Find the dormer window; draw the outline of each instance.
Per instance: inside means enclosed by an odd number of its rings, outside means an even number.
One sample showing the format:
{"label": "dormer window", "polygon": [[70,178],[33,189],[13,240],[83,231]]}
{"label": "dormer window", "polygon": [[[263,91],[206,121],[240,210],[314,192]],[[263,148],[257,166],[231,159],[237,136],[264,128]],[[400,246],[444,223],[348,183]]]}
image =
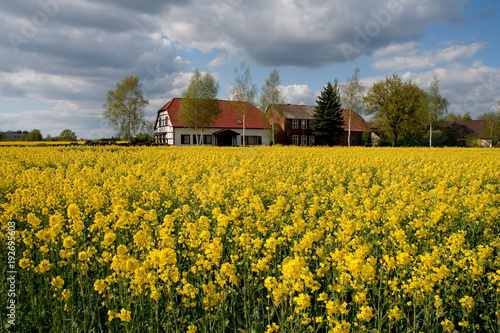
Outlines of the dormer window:
{"label": "dormer window", "polygon": [[243,122],[239,119],[237,119],[237,123],[241,125],[242,123]]}

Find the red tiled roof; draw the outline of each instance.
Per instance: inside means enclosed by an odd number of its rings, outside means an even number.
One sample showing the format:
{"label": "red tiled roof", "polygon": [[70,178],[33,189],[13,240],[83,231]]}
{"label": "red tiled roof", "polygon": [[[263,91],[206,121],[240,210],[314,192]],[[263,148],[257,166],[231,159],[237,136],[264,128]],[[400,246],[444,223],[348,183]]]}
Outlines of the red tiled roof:
{"label": "red tiled roof", "polygon": [[[223,110],[218,119],[209,127],[212,128],[243,128],[242,117],[235,109],[233,103],[238,103],[224,100],[218,100],[219,107]],[[245,128],[249,129],[252,128],[256,129],[265,128],[269,128],[269,126],[264,119],[264,116],[262,112],[252,104],[244,102],[238,102],[247,104],[247,111],[245,119]],[[161,108],[158,112],[167,110],[173,127],[187,127],[178,119],[178,115],[182,98],[172,98],[166,105]],[[238,122],[239,119],[241,123]]]}
{"label": "red tiled roof", "polygon": [[[300,105],[296,105],[287,104],[285,107],[285,112],[284,114],[286,119],[303,119],[312,120],[315,110],[315,106]],[[352,110],[351,115],[351,131],[369,131],[369,126],[365,121],[362,116]],[[348,110],[342,109],[341,111],[344,122],[344,130],[347,131],[348,129],[348,123],[349,115]]]}

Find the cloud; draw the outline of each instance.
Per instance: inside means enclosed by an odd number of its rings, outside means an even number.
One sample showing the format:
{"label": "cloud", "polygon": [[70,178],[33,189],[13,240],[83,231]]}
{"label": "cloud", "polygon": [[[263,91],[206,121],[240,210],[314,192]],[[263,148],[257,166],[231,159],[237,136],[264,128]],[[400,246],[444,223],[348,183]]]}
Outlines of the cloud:
{"label": "cloud", "polygon": [[374,54],[380,56],[396,53],[398,49],[403,50],[410,51],[411,56],[398,56],[383,58],[378,60],[374,63],[373,67],[380,70],[384,70],[389,69],[394,71],[398,71],[406,69],[415,70],[429,69],[443,63],[451,63],[456,61],[474,57],[478,51],[488,43],[483,42],[467,45],[456,45],[443,49],[426,51],[416,50],[412,47],[415,45],[392,45]]}
{"label": "cloud", "polygon": [[[449,111],[458,114],[464,114],[468,111],[474,119],[481,115],[494,109],[500,99],[500,68],[487,66],[480,61],[475,61],[469,66],[463,64],[455,63],[449,64],[444,67],[439,67],[423,72],[417,72],[409,71],[399,74],[402,79],[415,81],[422,89],[427,89],[435,76],[439,81],[440,94],[447,99],[450,103]],[[386,77],[368,77],[360,81],[369,89],[375,83],[384,80]]]}
{"label": "cloud", "polygon": [[[100,137],[101,128],[106,128],[100,117],[107,92],[127,75],[138,75],[141,79],[145,96],[152,102],[146,112],[151,117],[169,98],[180,96],[188,84],[192,69],[191,63],[183,57],[192,50],[214,54],[207,67],[218,69],[242,58],[253,64],[273,67],[295,66],[307,69],[354,61],[358,57],[376,55],[380,68],[388,68],[383,60],[393,60],[400,70],[430,69],[429,64],[442,67],[436,69],[451,71],[447,75],[455,75],[449,64],[476,52],[484,45],[479,43],[427,53],[418,49],[420,41],[429,25],[440,23],[460,24],[463,20],[463,8],[467,0],[373,0],[368,2],[360,0],[344,1],[312,0],[256,0],[252,1],[234,0],[195,1],[177,0],[74,0],[4,1],[0,13],[0,68],[0,98],[41,102],[50,104],[42,110],[29,109],[13,116],[2,112],[2,127],[12,123],[13,128],[25,129],[43,122],[47,132],[56,135],[62,130],[59,126],[76,130],[78,136]],[[314,105],[317,93],[306,85],[294,84],[285,87],[291,103]]]}
{"label": "cloud", "polygon": [[303,85],[295,84],[293,85],[283,86],[282,88],[284,93],[287,97],[290,104],[301,105],[316,105],[316,98],[318,94],[308,87],[308,85],[302,84]]}
{"label": "cloud", "polygon": [[400,44],[391,44],[385,47],[379,49],[373,53],[373,56],[377,58],[383,57],[385,56],[397,54],[398,55],[413,55],[415,54],[419,51],[416,49],[417,43],[412,41],[413,42],[408,42]]}
{"label": "cloud", "polygon": [[258,64],[269,66],[279,66],[290,65],[311,68],[316,68],[330,64],[350,62],[360,56],[370,55],[377,50],[393,43],[413,42],[422,38],[426,27],[430,24],[443,22],[458,23],[463,22],[463,5],[467,0],[451,0],[437,1],[427,0],[376,0],[368,2],[357,0],[347,2],[290,0],[273,1],[261,0],[241,2],[237,7],[232,5],[228,1],[220,0],[212,2],[201,1],[186,7],[173,7],[169,14],[176,19],[162,21],[162,30],[171,38],[191,48],[199,49],[205,52],[216,49],[241,50]]}

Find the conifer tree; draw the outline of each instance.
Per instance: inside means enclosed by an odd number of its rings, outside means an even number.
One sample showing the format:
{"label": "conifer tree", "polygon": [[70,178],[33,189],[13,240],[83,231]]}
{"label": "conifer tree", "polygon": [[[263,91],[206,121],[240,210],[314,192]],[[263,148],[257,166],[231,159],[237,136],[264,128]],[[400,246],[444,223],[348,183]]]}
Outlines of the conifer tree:
{"label": "conifer tree", "polygon": [[313,117],[313,134],[317,136],[316,142],[319,144],[332,146],[337,143],[337,139],[343,130],[343,120],[341,114],[341,103],[338,83],[336,78],[333,86],[329,81],[318,98],[317,103]]}

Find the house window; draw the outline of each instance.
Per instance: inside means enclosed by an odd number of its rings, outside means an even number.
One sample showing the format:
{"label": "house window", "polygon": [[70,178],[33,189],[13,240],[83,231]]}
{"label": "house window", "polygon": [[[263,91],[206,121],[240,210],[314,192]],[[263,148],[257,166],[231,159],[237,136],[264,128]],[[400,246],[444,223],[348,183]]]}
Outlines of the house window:
{"label": "house window", "polygon": [[262,137],[260,136],[245,136],[245,145],[261,145],[262,143]]}
{"label": "house window", "polygon": [[307,120],[302,120],[301,123],[301,129],[307,129]]}
{"label": "house window", "polygon": [[313,129],[313,120],[310,120],[309,123],[309,129]]}
{"label": "house window", "polygon": [[298,121],[297,119],[293,119],[292,122],[292,129],[298,129]]}
{"label": "house window", "polygon": [[203,138],[203,143],[206,144],[210,144],[211,146],[212,142],[212,135],[204,135]]}
{"label": "house window", "polygon": [[314,145],[315,143],[315,136],[309,136],[309,145]]}
{"label": "house window", "polygon": [[197,135],[195,134],[193,134],[193,144],[195,144],[196,146],[197,142]]}
{"label": "house window", "polygon": [[292,138],[292,144],[294,145],[298,145],[299,143],[298,139],[298,135],[293,135]]}
{"label": "house window", "polygon": [[190,135],[186,134],[182,134],[184,135],[181,135],[181,144],[190,144]]}
{"label": "house window", "polygon": [[302,135],[301,138],[301,145],[305,146],[306,144],[307,146],[307,135]]}
{"label": "house window", "polygon": [[470,129],[470,133],[473,134],[474,133],[474,129]]}
{"label": "house window", "polygon": [[242,123],[243,122],[239,119],[237,119],[237,123],[241,125]]}
{"label": "house window", "polygon": [[351,144],[356,144],[356,138],[351,138]]}
{"label": "house window", "polygon": [[345,145],[346,143],[346,139],[341,139],[341,144]]}

